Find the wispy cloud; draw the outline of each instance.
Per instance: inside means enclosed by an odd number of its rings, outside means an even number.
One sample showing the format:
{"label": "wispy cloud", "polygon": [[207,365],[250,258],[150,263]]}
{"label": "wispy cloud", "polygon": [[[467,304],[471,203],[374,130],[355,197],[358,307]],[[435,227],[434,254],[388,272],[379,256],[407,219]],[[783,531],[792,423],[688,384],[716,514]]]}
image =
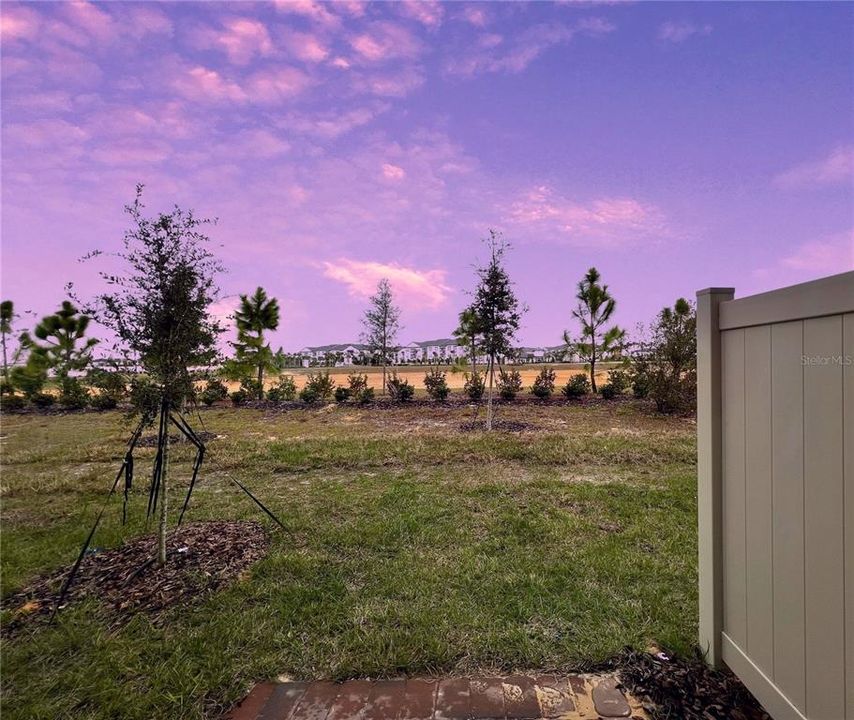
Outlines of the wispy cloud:
{"label": "wispy cloud", "polygon": [[436,0],[403,0],[396,5],[403,15],[418,21],[425,26],[431,29],[438,28],[442,23],[444,16],[444,9],[441,3]]}
{"label": "wispy cloud", "polygon": [[752,276],[761,285],[750,290],[766,290],[773,287],[780,287],[788,284],[806,281],[846,271],[854,270],[854,228],[846,231],[832,234],[809,240],[796,246],[774,263],[754,270]]}
{"label": "wispy cloud", "polygon": [[200,27],[191,32],[191,40],[195,46],[201,49],[219,49],[226,54],[230,62],[239,65],[247,65],[256,55],[267,56],[273,51],[273,44],[265,24],[257,20],[243,17],[225,19],[222,28]]}
{"label": "wispy cloud", "polygon": [[367,298],[376,292],[378,282],[384,278],[388,279],[395,297],[402,307],[410,309],[425,307],[435,309],[444,304],[453,290],[446,284],[446,271],[441,269],[422,270],[393,263],[388,264],[372,261],[362,261],[345,258],[340,258],[332,262],[327,261],[322,263],[323,273],[326,277],[344,284],[351,295],[360,298]]}
{"label": "wispy cloud", "polygon": [[601,18],[584,18],[571,25],[563,24],[540,24],[532,26],[512,37],[506,39],[494,34],[482,37],[490,42],[480,42],[473,50],[468,48],[463,53],[448,60],[445,65],[446,72],[453,75],[472,76],[492,72],[520,73],[545,52],[554,47],[571,41],[576,35],[600,36],[612,32],[616,27],[610,22]]}
{"label": "wispy cloud", "polygon": [[662,41],[678,44],[683,42],[694,36],[709,36],[713,30],[713,26],[709,24],[698,24],[688,21],[667,21],[660,25],[658,31],[658,39]]}
{"label": "wispy cloud", "polygon": [[510,223],[538,228],[542,232],[544,231],[557,241],[585,244],[591,243],[617,245],[666,234],[667,230],[663,213],[655,206],[632,198],[618,197],[602,198],[587,202],[580,202],[561,197],[548,187],[540,186],[526,193],[511,204],[507,218]]}
{"label": "wispy cloud", "polygon": [[834,149],[827,156],[816,161],[812,161],[800,164],[778,175],[774,179],[775,184],[784,188],[800,188],[849,183],[854,182],[854,145],[844,145]]}

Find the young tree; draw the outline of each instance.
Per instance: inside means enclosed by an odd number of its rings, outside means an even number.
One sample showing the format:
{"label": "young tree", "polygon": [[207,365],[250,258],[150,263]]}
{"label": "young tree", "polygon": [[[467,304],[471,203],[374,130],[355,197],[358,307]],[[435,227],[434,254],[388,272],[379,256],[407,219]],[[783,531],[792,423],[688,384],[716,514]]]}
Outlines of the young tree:
{"label": "young tree", "polygon": [[613,355],[621,349],[626,332],[615,325],[606,330],[602,328],[610,319],[616,307],[616,300],[609,294],[608,286],[600,283],[601,276],[595,267],[591,267],[579,283],[576,297],[578,301],[577,308],[571,313],[581,324],[581,334],[578,340],[572,340],[568,331],[563,332],[564,341],[575,349],[580,358],[589,365],[591,385],[593,392],[597,392],[595,376],[596,362]]}
{"label": "young tree", "polygon": [[[92,313],[99,322],[112,330],[117,338],[116,348],[133,358],[157,389],[160,401],[159,461],[160,465],[159,483],[151,489],[159,495],[159,522],[158,565],[166,563],[166,546],[169,428],[166,420],[172,410],[181,410],[187,400],[194,395],[191,368],[212,364],[217,356],[216,339],[222,329],[209,313],[209,307],[219,293],[214,279],[223,268],[206,247],[209,240],[199,229],[212,221],[198,218],[190,211],[185,211],[176,206],[170,213],[147,217],[143,215],[142,188],[140,184],[133,203],[125,208],[132,221],[132,227],[124,234],[123,250],[116,254],[127,267],[125,274],[115,275],[102,273],[102,278],[115,290],[98,295],[92,307]],[[155,416],[149,413],[145,419],[152,423]]]}
{"label": "young tree", "polygon": [[490,236],[486,240],[490,256],[487,264],[476,269],[478,283],[470,309],[473,315],[473,328],[481,350],[488,358],[487,372],[488,386],[487,417],[487,430],[491,432],[493,417],[493,393],[496,358],[510,354],[515,335],[518,330],[523,311],[513,290],[509,276],[504,266],[504,255],[509,246],[498,231],[490,230]]}
{"label": "young tree", "polygon": [[21,334],[21,342],[24,347],[29,349],[32,355],[42,361],[40,365],[55,372],[63,392],[68,392],[73,383],[71,372],[85,370],[91,362],[93,348],[99,341],[94,338],[84,338],[90,322],[90,317],[79,312],[72,302],[65,300],[57,312],[43,318],[35,327],[33,331],[34,338],[27,333]]}
{"label": "young tree", "polygon": [[472,374],[476,371],[477,347],[477,334],[475,326],[475,316],[472,307],[467,307],[459,313],[459,324],[453,335],[457,340],[457,344],[468,349],[470,357],[471,367]]}
{"label": "young tree", "polygon": [[397,349],[397,336],[401,328],[400,323],[400,309],[394,304],[390,285],[388,279],[383,278],[378,284],[377,291],[369,300],[370,304],[364,315],[363,321],[364,329],[362,340],[368,347],[369,353],[379,360],[383,367],[382,390],[385,395],[387,387],[386,377],[387,367],[393,354]]}
{"label": "young tree", "polygon": [[273,331],[277,329],[279,322],[279,306],[276,298],[269,299],[264,289],[259,286],[252,296],[240,295],[240,305],[234,316],[238,332],[235,348],[237,352],[237,361],[257,369],[257,383],[258,399],[263,399],[263,378],[265,369],[275,369],[275,359],[269,344],[265,343],[264,332],[268,330]]}
{"label": "young tree", "polygon": [[641,384],[655,402],[659,412],[690,411],[696,406],[696,316],[694,306],[683,298],[679,298],[673,308],[666,307],[661,310],[652,328],[651,337],[640,345],[634,359],[631,375],[635,384]]}

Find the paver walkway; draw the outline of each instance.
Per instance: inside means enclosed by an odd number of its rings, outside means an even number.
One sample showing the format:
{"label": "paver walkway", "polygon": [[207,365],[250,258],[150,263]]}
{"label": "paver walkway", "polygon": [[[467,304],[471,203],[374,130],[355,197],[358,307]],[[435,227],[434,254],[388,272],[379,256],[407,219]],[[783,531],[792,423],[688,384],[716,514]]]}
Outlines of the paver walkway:
{"label": "paver walkway", "polygon": [[510,720],[560,719],[565,720],[611,720],[617,718],[649,720],[637,699],[623,693],[612,676],[540,676],[514,675],[505,677],[461,678],[417,678],[377,681],[355,680],[342,683],[324,682],[271,682],[259,684],[229,716],[229,720],[465,720],[469,719]]}

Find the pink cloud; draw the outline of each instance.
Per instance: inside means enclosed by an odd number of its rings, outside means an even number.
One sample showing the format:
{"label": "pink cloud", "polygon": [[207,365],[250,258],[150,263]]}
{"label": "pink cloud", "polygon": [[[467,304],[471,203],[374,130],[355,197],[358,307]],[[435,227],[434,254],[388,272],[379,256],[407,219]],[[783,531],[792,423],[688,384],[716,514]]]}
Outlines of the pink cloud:
{"label": "pink cloud", "polygon": [[[336,15],[328,11],[327,7],[334,7],[336,4],[330,3],[318,2],[314,0],[275,0],[275,6],[279,12],[300,15],[309,19],[321,25],[330,26],[334,26],[340,24],[340,18]],[[342,3],[342,7],[346,7],[347,3]]]}
{"label": "pink cloud", "polygon": [[0,19],[0,38],[4,42],[24,39],[28,40],[34,38],[38,33],[41,23],[41,15],[26,5],[8,3],[4,4]]}
{"label": "pink cloud", "polygon": [[557,197],[549,187],[541,186],[532,190],[511,205],[508,217],[510,223],[534,226],[541,226],[561,237],[582,243],[588,241],[618,243],[639,239],[653,234],[664,235],[667,231],[662,212],[656,207],[631,198],[605,198],[586,203],[580,203]]}
{"label": "pink cloud", "polygon": [[72,24],[82,29],[92,37],[102,42],[113,40],[118,35],[113,19],[108,13],[101,10],[92,3],[81,0],[61,4],[65,15]]}
{"label": "pink cloud", "polygon": [[396,5],[404,15],[419,22],[430,29],[438,28],[441,24],[444,16],[444,10],[441,3],[436,0],[402,0]]}
{"label": "pink cloud", "polygon": [[296,68],[282,66],[272,69],[260,71],[249,77],[247,84],[247,93],[250,99],[254,102],[265,104],[275,104],[299,94],[309,85],[309,77]]}
{"label": "pink cloud", "polygon": [[414,58],[420,55],[423,48],[419,40],[405,28],[393,22],[382,21],[373,23],[366,32],[361,33],[351,38],[350,45],[361,58],[369,62],[379,62],[399,58]]}
{"label": "pink cloud", "polygon": [[225,19],[222,30],[209,27],[198,28],[192,35],[193,43],[200,48],[217,48],[225,52],[230,62],[239,65],[244,65],[251,61],[256,55],[265,56],[271,53],[273,45],[266,27],[262,22],[244,17]]}
{"label": "pink cloud", "polygon": [[490,72],[520,73],[544,53],[553,47],[569,42],[579,33],[591,36],[599,36],[613,31],[616,27],[608,21],[600,18],[585,18],[572,25],[560,24],[543,24],[531,26],[506,42],[502,42],[503,38],[497,35],[485,36],[478,46],[459,57],[453,57],[446,61],[445,68],[448,73],[456,75],[469,76]]}
{"label": "pink cloud", "polygon": [[279,122],[280,126],[294,132],[324,138],[338,138],[354,129],[367,124],[389,109],[390,104],[382,102],[370,107],[358,107],[345,112],[326,113],[317,115],[300,115],[292,113]]}
{"label": "pink cloud", "polygon": [[402,167],[389,163],[384,163],[382,166],[382,174],[385,179],[395,181],[399,181],[405,178],[406,173]]}
{"label": "pink cloud", "polygon": [[681,43],[693,36],[709,36],[714,28],[709,24],[699,25],[686,21],[666,21],[658,28],[658,39],[664,41],[675,43]]}
{"label": "pink cloud", "polygon": [[216,102],[228,101],[235,102],[242,102],[246,100],[247,96],[243,89],[236,83],[226,79],[216,71],[202,66],[196,66],[179,74],[173,81],[175,89],[190,100]]}
{"label": "pink cloud", "polygon": [[320,38],[310,33],[306,33],[295,31],[289,31],[283,38],[284,45],[293,56],[302,61],[306,62],[317,63],[321,62],[327,58],[329,54],[329,50]]}
{"label": "pink cloud", "polygon": [[39,119],[25,124],[19,123],[11,123],[3,126],[3,134],[6,142],[12,142],[36,148],[46,148],[58,146],[72,146],[88,139],[89,135],[85,130],[78,126],[60,119]]}
{"label": "pink cloud", "polygon": [[794,270],[807,271],[817,275],[832,274],[854,269],[854,228],[852,230],[820,240],[809,241],[800,246],[792,253],[781,260],[781,265]]}
{"label": "pink cloud", "polygon": [[386,264],[370,261],[361,261],[344,258],[340,258],[333,262],[322,262],[323,274],[330,279],[343,283],[351,296],[362,299],[366,299],[375,293],[379,281],[384,278],[389,280],[395,300],[403,307],[411,309],[428,308],[435,309],[443,305],[449,297],[452,291],[446,283],[447,272],[441,269],[419,270],[394,263]]}
{"label": "pink cloud", "polygon": [[851,183],[854,178],[854,145],[836,147],[829,155],[817,161],[809,162],[798,165],[776,176],[774,180],[775,184],[784,188],[796,188]]}
{"label": "pink cloud", "polygon": [[463,20],[476,27],[484,27],[488,21],[488,17],[484,8],[479,5],[466,5],[461,14]]}
{"label": "pink cloud", "polygon": [[354,86],[358,91],[368,92],[381,97],[402,97],[420,86],[424,81],[424,76],[419,70],[413,67],[405,67],[400,70],[396,71],[367,73],[354,79]]}

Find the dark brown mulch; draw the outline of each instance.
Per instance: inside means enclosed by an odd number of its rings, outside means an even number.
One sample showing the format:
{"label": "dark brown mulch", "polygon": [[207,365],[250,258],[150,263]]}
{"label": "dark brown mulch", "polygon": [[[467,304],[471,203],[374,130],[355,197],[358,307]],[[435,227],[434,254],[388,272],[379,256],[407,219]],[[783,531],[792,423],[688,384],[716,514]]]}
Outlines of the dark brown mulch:
{"label": "dark brown mulch", "polygon": [[[100,602],[114,625],[121,625],[140,611],[155,619],[171,606],[191,604],[235,579],[251,565],[265,555],[268,547],[267,534],[258,522],[189,522],[169,534],[167,564],[161,569],[153,563],[157,546],[156,535],[138,537],[117,548],[88,552],[64,601],[63,608],[92,597]],[[70,565],[40,578],[29,587],[4,600],[4,609],[11,611],[11,618],[2,631],[11,633],[35,621],[46,621],[51,615],[61,586],[71,569]]]}
{"label": "dark brown mulch", "polygon": [[[539,426],[529,423],[520,421],[494,420],[492,426],[493,430],[509,432],[527,432],[541,430]],[[483,431],[486,429],[486,422],[482,420],[477,420],[465,422],[460,424],[460,430],[464,432]]]}
{"label": "dark brown mulch", "polygon": [[[137,447],[157,447],[157,434],[151,434],[149,435],[144,435],[137,441]],[[195,433],[202,443],[206,443],[216,438],[217,434],[207,431],[200,431]],[[175,443],[183,441],[188,442],[183,435],[173,434],[169,434],[170,443]]]}
{"label": "dark brown mulch", "polygon": [[626,649],[608,665],[617,670],[621,681],[629,691],[639,699],[652,703],[648,710],[654,720],[772,720],[736,676],[730,672],[711,669],[698,654],[692,658],[671,657],[664,653],[654,654]]}

